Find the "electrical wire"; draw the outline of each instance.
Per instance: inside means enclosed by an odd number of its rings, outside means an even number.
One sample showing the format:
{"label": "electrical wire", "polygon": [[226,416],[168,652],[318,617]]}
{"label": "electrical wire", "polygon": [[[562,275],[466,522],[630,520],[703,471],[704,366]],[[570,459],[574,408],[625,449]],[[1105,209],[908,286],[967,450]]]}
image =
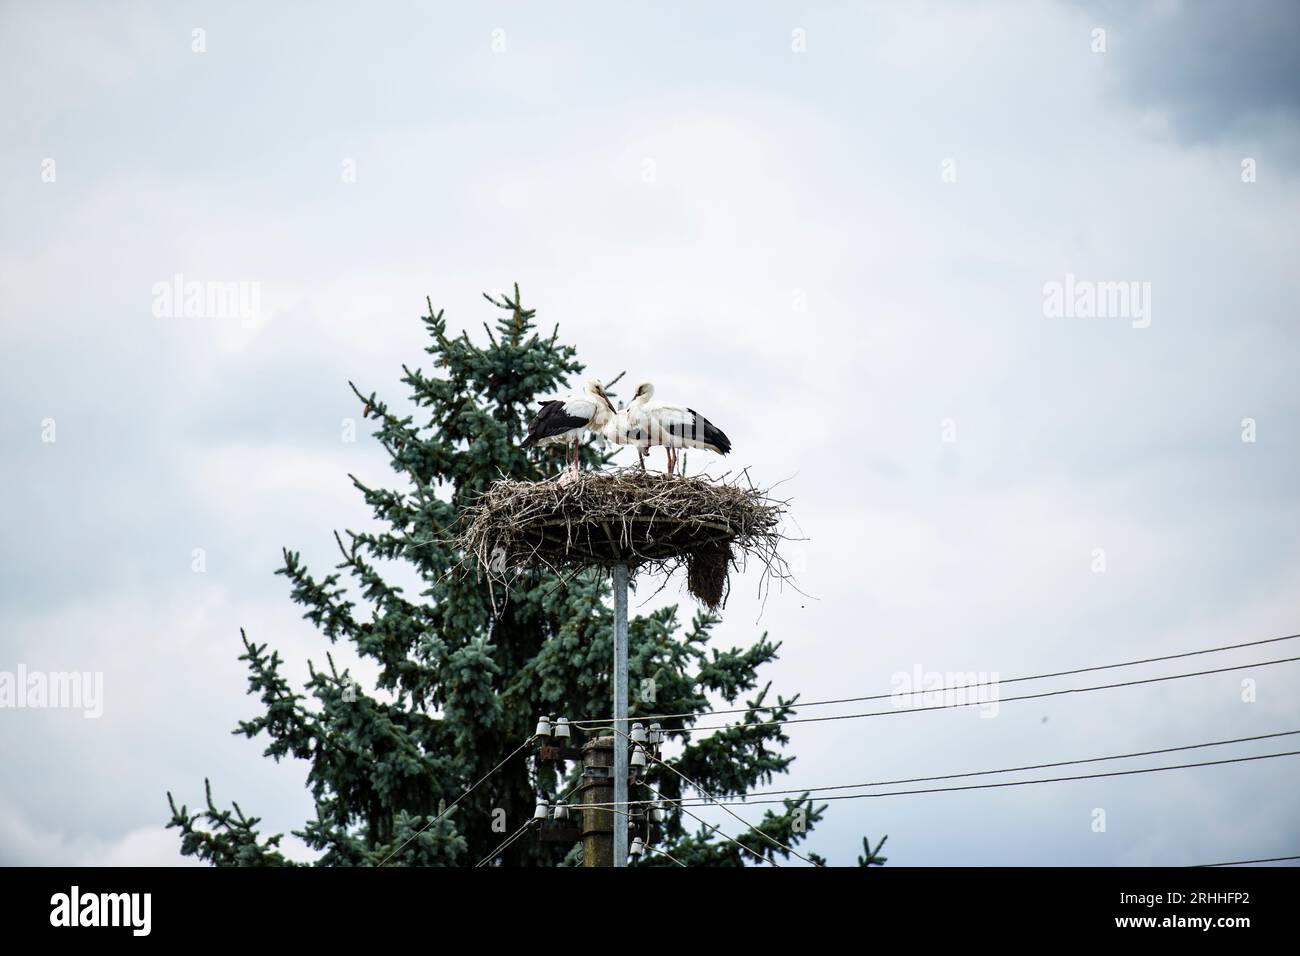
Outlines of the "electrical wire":
{"label": "electrical wire", "polygon": [[[1300,730],[1270,734],[1124,754],[1003,769],[865,783],[782,790],[757,791],[735,801],[722,801],[671,765],[647,752],[649,758],[669,769],[703,796],[692,806],[719,806],[749,829],[786,852],[812,865],[818,865],[732,812],[729,806],[786,803],[775,799],[752,800],[748,797],[848,789],[970,777],[1136,757],[1300,734]],[[879,793],[823,795],[817,799],[837,800],[975,790],[1121,776],[1245,762],[1300,754],[1300,750],[1214,761],[1040,779]],[[764,727],[870,717],[972,706],[993,702],[978,700],[853,714],[668,729],[664,733]],[[1180,674],[1001,698],[998,703],[1133,686],[1300,661],[1300,656]],[[999,680],[998,685],[1126,667],[1279,642],[1300,637],[1293,635],[1112,664]],[[645,715],[644,719],[659,719],[744,713],[788,707],[807,707],[885,699],[900,696],[894,693],[787,704],[759,705],[742,709]],[[532,735],[434,817],[385,857],[382,866],[450,811],[498,770],[536,739]],[[477,865],[482,866],[516,842],[534,821],[529,819]],[[989,686],[995,682],[958,685],[915,693],[937,693]],[[690,812],[684,800],[668,801],[714,832],[722,832]],[[1268,859],[1203,865],[1211,867],[1282,861],[1300,857],[1281,857]],[[730,842],[777,867],[777,863],[723,833]],[[615,727],[590,727],[576,720],[573,725],[580,729],[613,731],[631,740],[628,735]],[[563,802],[580,784],[569,790],[558,802]],[[667,852],[650,846],[646,847],[672,858]],[[650,787],[661,799],[664,795]],[[631,804],[653,801],[627,801]]]}
{"label": "electrical wire", "polygon": [[[977,700],[849,714],[814,717],[800,717],[777,720],[672,728],[664,728],[662,732],[682,734],[705,731],[768,727],[804,723],[814,723],[942,710],[1034,699],[1156,683],[1300,661],[1300,656],[1179,674],[1077,688],[1064,689],[1000,698],[996,700]],[[575,724],[585,731],[610,731],[611,727],[590,728]],[[942,693],[935,690],[922,693]]]}
{"label": "electrical wire", "polygon": [[[1178,659],[1212,653],[1270,644],[1300,638],[1300,633],[1285,636],[1117,663],[1084,667],[1061,671],[996,680],[998,685],[1067,676]],[[896,692],[882,694],[798,702],[787,705],[777,704],[723,710],[637,715],[640,720],[659,720],[689,717],[746,713],[756,710],[774,710],[786,706],[792,706],[800,708],[887,699],[900,695]],[[977,682],[936,689],[922,693],[933,693],[982,687],[995,682]],[[583,724],[600,724],[614,719],[612,716],[573,723],[581,729],[587,729]]]}
{"label": "electrical wire", "polygon": [[659,791],[647,783],[646,786],[660,798],[671,804],[678,806],[682,811],[693,818],[711,832],[719,834],[742,850],[749,853],[761,861],[776,867],[781,868],[774,860],[746,846],[726,833],[718,826],[708,823],[685,807],[678,801],[674,801],[666,797]]}
{"label": "electrical wire", "polygon": [[1288,856],[1238,861],[1196,865],[1196,868],[1206,868],[1239,866],[1251,864],[1279,862],[1300,860],[1300,855]]}
{"label": "electrical wire", "polygon": [[[1300,755],[1300,751],[1276,753],[1166,766],[1038,779],[992,783],[963,785],[952,787],[932,788],[875,793],[847,794],[820,796],[814,799],[830,801],[990,789],[1048,783],[1107,778],[1183,769],[1232,764],[1282,757]],[[714,800],[693,801],[691,806],[706,806],[712,804],[725,808],[732,805],[745,806],[784,803],[788,801],[779,799],[761,799],[757,800],[736,800],[725,803]]]}
{"label": "electrical wire", "polygon": [[[715,798],[700,784],[692,780],[676,768],[665,762],[648,751],[644,750],[648,758],[670,770],[700,793],[717,805],[722,807],[731,815],[749,829],[757,833],[773,844],[786,852],[814,866],[820,865],[800,854],[792,848],[782,843],[730,810],[728,806]],[[614,732],[627,738],[629,745],[633,744],[630,737],[614,727]]]}
{"label": "electrical wire", "polygon": [[687,865],[682,863],[666,851],[651,845],[647,842],[644,847],[650,851],[664,856],[681,868]]}
{"label": "electrical wire", "polygon": [[438,816],[428,822],[408,838],[380,862],[379,867],[383,866],[407,845],[431,826],[439,821],[461,801],[486,780],[494,774],[511,759],[531,744],[536,736],[529,736],[521,745],[504,758],[486,774],[462,793],[448,806],[441,811]]}
{"label": "electrical wire", "polygon": [[[476,868],[484,866],[488,862],[501,854],[518,840],[521,836],[534,822],[534,818],[530,818],[494,850],[476,864]],[[562,804],[577,790],[582,786],[581,780],[555,801],[556,806]]]}
{"label": "electrical wire", "polygon": [[522,836],[525,831],[531,827],[533,820],[530,818],[520,827],[496,848],[476,864],[476,868],[483,867],[486,863],[500,855]]}
{"label": "electrical wire", "polygon": [[820,791],[830,791],[882,786],[891,786],[1010,773],[1149,756],[1271,739],[1300,734],[1300,729],[1232,739],[1177,746],[1152,750],[1013,767],[967,772],[836,785],[753,791],[740,795],[747,799],[751,797],[798,794]]}

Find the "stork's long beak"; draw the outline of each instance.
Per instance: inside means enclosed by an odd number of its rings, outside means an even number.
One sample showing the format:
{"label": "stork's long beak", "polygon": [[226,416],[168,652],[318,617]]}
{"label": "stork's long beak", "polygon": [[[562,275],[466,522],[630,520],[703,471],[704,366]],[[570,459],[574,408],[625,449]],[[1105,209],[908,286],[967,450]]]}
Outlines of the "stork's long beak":
{"label": "stork's long beak", "polygon": [[618,414],[602,387],[597,390],[602,401],[612,414]]}

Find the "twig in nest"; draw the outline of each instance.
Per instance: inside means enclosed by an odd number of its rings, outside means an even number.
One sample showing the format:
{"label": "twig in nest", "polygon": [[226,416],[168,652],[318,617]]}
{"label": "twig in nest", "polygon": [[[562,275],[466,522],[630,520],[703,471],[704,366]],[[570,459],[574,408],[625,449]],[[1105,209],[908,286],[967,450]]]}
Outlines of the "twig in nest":
{"label": "twig in nest", "polygon": [[725,603],[730,568],[743,568],[750,557],[761,563],[760,594],[765,595],[769,580],[792,581],[789,567],[777,548],[786,538],[779,528],[788,504],[753,486],[745,472],[732,481],[647,472],[629,468],[607,472],[586,472],[541,482],[498,480],[461,513],[457,542],[463,553],[462,566],[506,586],[510,569],[543,566],[550,570],[621,564],[668,574],[685,565],[688,590],[712,610]]}

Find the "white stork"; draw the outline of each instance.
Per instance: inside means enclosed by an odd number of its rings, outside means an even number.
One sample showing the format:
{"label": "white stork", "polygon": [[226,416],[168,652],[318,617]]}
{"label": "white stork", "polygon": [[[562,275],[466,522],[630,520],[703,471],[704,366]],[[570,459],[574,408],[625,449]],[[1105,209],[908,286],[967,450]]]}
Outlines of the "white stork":
{"label": "white stork", "polygon": [[673,474],[677,463],[677,449],[685,447],[706,449],[725,456],[731,449],[731,443],[724,433],[696,411],[684,406],[652,401],[654,390],[653,384],[646,382],[637,386],[634,396],[627,406],[605,425],[604,435],[617,443],[637,446],[643,470],[648,447],[665,446],[667,457],[667,474]]}
{"label": "white stork", "polygon": [[585,382],[582,392],[563,400],[541,401],[541,409],[530,425],[528,434],[520,445],[525,448],[547,444],[572,442],[572,459],[566,446],[566,466],[574,472],[578,470],[581,436],[588,430],[600,433],[616,413],[600,382],[593,380]]}

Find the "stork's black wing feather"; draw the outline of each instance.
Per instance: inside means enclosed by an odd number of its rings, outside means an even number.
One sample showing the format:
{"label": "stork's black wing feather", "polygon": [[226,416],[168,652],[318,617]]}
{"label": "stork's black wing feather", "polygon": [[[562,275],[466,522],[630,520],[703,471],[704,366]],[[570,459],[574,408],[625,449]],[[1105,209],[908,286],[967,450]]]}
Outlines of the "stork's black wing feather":
{"label": "stork's black wing feather", "polygon": [[702,438],[705,442],[716,447],[719,453],[725,455],[731,451],[731,444],[727,436],[707,419],[693,409],[687,409],[694,418],[695,438]]}
{"label": "stork's black wing feather", "polygon": [[521,443],[521,447],[527,448],[535,445],[539,440],[562,434],[570,430],[588,424],[589,419],[569,415],[564,411],[565,402],[553,400],[542,403],[542,408],[530,425],[529,433]]}

